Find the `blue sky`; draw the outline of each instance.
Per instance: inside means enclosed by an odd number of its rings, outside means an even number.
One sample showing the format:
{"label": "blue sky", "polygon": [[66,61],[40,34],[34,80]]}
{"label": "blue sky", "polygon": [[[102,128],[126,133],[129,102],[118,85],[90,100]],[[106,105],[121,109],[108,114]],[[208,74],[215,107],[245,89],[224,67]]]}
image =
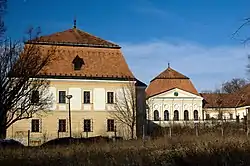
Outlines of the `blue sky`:
{"label": "blue sky", "polygon": [[155,76],[167,67],[168,62],[171,62],[171,67],[191,78],[198,91],[217,88],[221,83],[234,77],[248,77],[246,71],[247,59],[247,55],[250,51],[248,46],[242,44],[240,41],[250,35],[247,27],[242,30],[236,37],[232,38],[232,35],[243,22],[245,18],[250,17],[250,0],[187,0],[97,0],[93,1],[81,0],[9,0],[8,7],[8,12],[6,16],[6,23],[8,30],[8,35],[15,39],[21,39],[29,26],[40,26],[44,35],[72,28],[74,16],[77,18],[77,27],[80,29],[95,35],[114,42],[122,46],[122,50],[131,70],[138,78],[147,83]]}

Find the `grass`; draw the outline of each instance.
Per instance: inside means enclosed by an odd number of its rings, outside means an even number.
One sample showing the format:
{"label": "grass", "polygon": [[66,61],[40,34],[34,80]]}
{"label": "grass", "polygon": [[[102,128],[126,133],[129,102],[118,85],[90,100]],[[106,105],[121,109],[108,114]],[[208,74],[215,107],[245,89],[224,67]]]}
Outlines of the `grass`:
{"label": "grass", "polygon": [[96,144],[89,146],[81,144],[75,145],[71,145],[67,147],[61,147],[39,148],[39,147],[19,149],[10,149],[0,150],[0,165],[58,165],[62,166],[67,165],[94,165],[98,166],[129,165],[140,165],[144,166],[151,165],[171,165],[175,166],[183,165],[187,166],[192,165],[200,165],[204,166],[223,165],[231,166],[240,165],[250,165],[250,140],[244,135],[237,136],[229,135],[222,137],[216,133],[210,133],[204,134],[197,137],[193,135],[180,135],[170,138],[164,137],[144,142],[142,140],[126,141],[107,144],[109,143]]}

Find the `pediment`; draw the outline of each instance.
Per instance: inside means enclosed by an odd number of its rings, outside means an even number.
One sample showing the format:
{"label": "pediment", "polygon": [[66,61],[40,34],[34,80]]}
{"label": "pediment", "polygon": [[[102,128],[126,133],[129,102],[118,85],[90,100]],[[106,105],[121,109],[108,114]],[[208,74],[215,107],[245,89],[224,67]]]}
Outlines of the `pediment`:
{"label": "pediment", "polygon": [[175,89],[172,89],[168,91],[164,92],[154,96],[154,97],[151,98],[198,98],[203,99],[202,97],[186,91],[182,90],[178,88],[173,88]]}

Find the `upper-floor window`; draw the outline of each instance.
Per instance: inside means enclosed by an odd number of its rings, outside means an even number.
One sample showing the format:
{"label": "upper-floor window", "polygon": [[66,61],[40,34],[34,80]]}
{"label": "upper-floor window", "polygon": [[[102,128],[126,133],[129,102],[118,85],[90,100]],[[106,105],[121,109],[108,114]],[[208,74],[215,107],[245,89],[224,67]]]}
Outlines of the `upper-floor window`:
{"label": "upper-floor window", "polygon": [[40,124],[39,119],[32,119],[31,122],[31,132],[39,132],[40,128]]}
{"label": "upper-floor window", "polygon": [[66,119],[59,119],[58,127],[58,131],[61,132],[66,132]]}
{"label": "upper-floor window", "polygon": [[84,102],[85,104],[89,104],[90,102],[90,91],[84,91]]}
{"label": "upper-floor window", "polygon": [[39,91],[37,90],[33,90],[31,96],[31,103],[35,104],[39,102]]}
{"label": "upper-floor window", "polygon": [[66,103],[66,91],[59,91],[59,103]]}
{"label": "upper-floor window", "polygon": [[81,58],[77,55],[72,62],[74,66],[74,70],[80,70],[82,66],[84,63],[83,59]]}
{"label": "upper-floor window", "polygon": [[114,92],[107,92],[107,103],[109,104],[113,104],[114,102]]}

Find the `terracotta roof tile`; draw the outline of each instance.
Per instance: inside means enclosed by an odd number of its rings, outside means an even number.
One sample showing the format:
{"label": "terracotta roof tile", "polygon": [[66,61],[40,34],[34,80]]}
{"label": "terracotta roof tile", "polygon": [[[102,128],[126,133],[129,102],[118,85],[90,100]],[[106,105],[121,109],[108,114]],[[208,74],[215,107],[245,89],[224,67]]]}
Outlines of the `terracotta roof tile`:
{"label": "terracotta roof tile", "polygon": [[41,36],[40,38],[33,40],[28,41],[27,43],[34,43],[47,44],[74,45],[82,46],[99,47],[118,48],[120,48],[120,46],[111,42],[107,41],[95,36],[88,33],[75,28],[73,28],[65,31],[59,32],[49,35],[45,36]]}
{"label": "terracotta roof tile", "polygon": [[[48,66],[44,67],[40,73],[40,75],[53,76],[70,76],[74,77],[105,78],[134,78],[134,77],[127,64],[120,49],[104,48],[79,47],[62,46],[58,46],[56,49],[56,53],[54,56],[59,57],[55,59],[57,60],[52,61]],[[74,65],[72,62],[77,55],[82,59],[84,63],[80,70],[74,70]],[[43,51],[45,53],[52,47],[48,45],[42,45]]]}
{"label": "terracotta roof tile", "polygon": [[166,70],[161,73],[156,77],[152,80],[151,80],[150,84],[146,90],[147,96],[147,97],[151,97],[158,94],[162,93],[175,88],[178,88],[188,92],[192,93],[196,95],[199,95],[198,91],[197,91],[192,83],[189,78],[182,74],[169,67]]}

